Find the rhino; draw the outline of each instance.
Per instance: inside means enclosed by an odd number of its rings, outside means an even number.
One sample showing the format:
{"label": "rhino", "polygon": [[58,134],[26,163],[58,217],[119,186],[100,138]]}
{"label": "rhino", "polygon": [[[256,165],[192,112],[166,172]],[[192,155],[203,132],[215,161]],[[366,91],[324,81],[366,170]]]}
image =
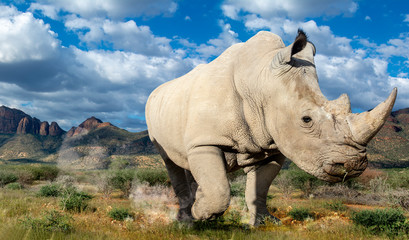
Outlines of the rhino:
{"label": "rhino", "polygon": [[338,182],[360,175],[368,165],[366,148],[367,144],[381,128],[392,110],[398,90],[394,88],[388,98],[370,111],[352,114],[349,97],[345,93],[335,100],[329,101],[320,91],[314,60],[316,48],[308,39],[304,31],[298,29],[298,34],[292,44],[286,47],[280,37],[270,32],[261,31],[247,41],[233,45],[210,63],[199,65],[185,75],[163,84],[154,90],[149,97],[146,106],[146,121],[150,138],[159,151],[165,163],[171,183],[179,202],[179,210],[176,218],[180,221],[209,220],[223,214],[229,206],[230,198],[230,188],[227,173],[243,168],[246,175],[245,199],[250,216],[250,225],[261,225],[266,217],[280,221],[269,213],[266,206],[267,193],[272,182],[280,170],[286,158],[294,162],[299,168],[320,179],[330,182]]}

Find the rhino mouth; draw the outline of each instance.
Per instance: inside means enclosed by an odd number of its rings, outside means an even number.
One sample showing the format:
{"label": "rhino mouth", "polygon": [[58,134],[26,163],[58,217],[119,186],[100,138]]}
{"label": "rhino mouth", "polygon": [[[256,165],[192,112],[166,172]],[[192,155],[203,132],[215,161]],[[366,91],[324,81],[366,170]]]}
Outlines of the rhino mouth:
{"label": "rhino mouth", "polygon": [[329,175],[332,182],[339,182],[347,180],[351,178],[353,178],[357,177],[363,173],[363,172],[366,168],[368,164],[368,161],[366,151],[364,151],[359,153],[358,152],[357,156],[352,159],[340,162],[327,164],[323,167],[324,172]]}

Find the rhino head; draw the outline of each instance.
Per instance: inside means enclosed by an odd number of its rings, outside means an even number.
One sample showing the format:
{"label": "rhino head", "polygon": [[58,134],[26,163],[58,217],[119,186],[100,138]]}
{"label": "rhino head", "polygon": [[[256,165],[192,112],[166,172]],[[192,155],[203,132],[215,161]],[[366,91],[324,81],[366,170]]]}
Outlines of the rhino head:
{"label": "rhino head", "polygon": [[[366,148],[367,144],[381,128],[390,114],[396,98],[397,88],[393,90],[388,98],[371,111],[357,114],[352,113],[348,96],[344,94],[337,99],[332,101],[327,100],[320,90],[314,62],[315,48],[313,44],[309,42],[304,32],[300,30],[294,43],[279,50],[274,56],[271,62],[268,79],[279,79],[268,82],[274,86],[264,87],[264,96],[271,96],[266,101],[265,114],[268,131],[280,151],[303,170],[323,180],[331,182],[339,182],[346,179],[359,176],[366,168],[368,164]],[[266,91],[274,89],[274,93]]]}

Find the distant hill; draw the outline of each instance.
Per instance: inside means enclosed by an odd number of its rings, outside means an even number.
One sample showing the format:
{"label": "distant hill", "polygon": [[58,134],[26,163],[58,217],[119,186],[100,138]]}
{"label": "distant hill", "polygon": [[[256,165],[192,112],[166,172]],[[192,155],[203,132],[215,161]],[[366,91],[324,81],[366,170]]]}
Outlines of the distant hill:
{"label": "distant hill", "polygon": [[409,167],[409,108],[405,108],[391,113],[391,115],[383,127],[368,145],[368,158],[371,165],[375,167]]}
{"label": "distant hill", "polygon": [[[108,122],[104,122],[94,117],[89,118],[76,127],[72,127],[67,133],[59,128],[57,123],[48,124],[30,116],[19,110],[1,106],[0,111],[0,163],[23,162],[48,162],[57,163],[62,167],[78,169],[100,169],[105,168],[119,159],[126,161],[132,165],[154,165],[158,162],[149,162],[154,160],[160,162],[157,152],[149,138],[147,131],[133,133],[117,127]],[[384,126],[368,145],[368,157],[370,165],[381,168],[390,167],[409,167],[409,107],[398,111],[392,112]],[[142,157],[147,155],[152,157]]]}
{"label": "distant hill", "polygon": [[78,169],[96,169],[105,168],[113,161],[117,158],[127,159],[130,164],[136,164],[136,156],[158,154],[149,139],[147,131],[136,133],[132,133],[117,127],[108,122],[104,122],[94,117],[89,118],[76,127],[72,127],[68,132],[63,131],[55,122],[48,124],[30,116],[20,110],[1,106],[0,109],[0,163],[25,162],[44,162],[57,163],[64,167]]}
{"label": "distant hill", "polygon": [[69,131],[60,148],[58,157],[56,161],[63,166],[68,168],[93,169],[98,169],[105,168],[116,158],[125,158],[132,162],[135,159],[128,156],[133,156],[157,154],[156,150],[149,139],[147,131],[132,133],[108,123],[104,123],[95,117],[91,117],[82,123],[78,127],[73,128]]}

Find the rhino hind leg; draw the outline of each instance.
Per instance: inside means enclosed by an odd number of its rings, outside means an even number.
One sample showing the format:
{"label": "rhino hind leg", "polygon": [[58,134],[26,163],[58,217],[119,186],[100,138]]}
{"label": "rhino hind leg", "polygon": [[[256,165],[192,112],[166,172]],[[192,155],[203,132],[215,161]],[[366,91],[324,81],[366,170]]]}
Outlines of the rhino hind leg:
{"label": "rhino hind leg", "polygon": [[256,226],[264,223],[266,219],[279,223],[280,221],[279,219],[270,214],[267,208],[266,201],[269,188],[273,180],[276,176],[280,170],[285,160],[284,156],[280,154],[279,156],[275,156],[272,158],[270,158],[259,165],[254,166],[245,168],[245,172],[247,173],[247,177],[245,195],[246,203],[248,207],[250,215],[250,224]]}
{"label": "rhino hind leg", "polygon": [[211,146],[200,146],[202,147],[197,147],[189,151],[188,158],[190,170],[198,185],[195,202],[192,207],[192,214],[195,219],[200,220],[211,220],[223,214],[228,207],[230,200],[230,188],[226,172],[224,157],[224,155],[219,148]]}
{"label": "rhino hind leg", "polygon": [[194,190],[194,183],[192,183],[193,179],[189,177],[190,172],[178,166],[174,163],[168,158],[162,156],[164,160],[172,186],[177,197],[179,202],[179,210],[177,216],[177,221],[188,222],[192,222],[193,218],[191,211],[192,206],[194,201],[194,194],[192,194],[192,190]]}

